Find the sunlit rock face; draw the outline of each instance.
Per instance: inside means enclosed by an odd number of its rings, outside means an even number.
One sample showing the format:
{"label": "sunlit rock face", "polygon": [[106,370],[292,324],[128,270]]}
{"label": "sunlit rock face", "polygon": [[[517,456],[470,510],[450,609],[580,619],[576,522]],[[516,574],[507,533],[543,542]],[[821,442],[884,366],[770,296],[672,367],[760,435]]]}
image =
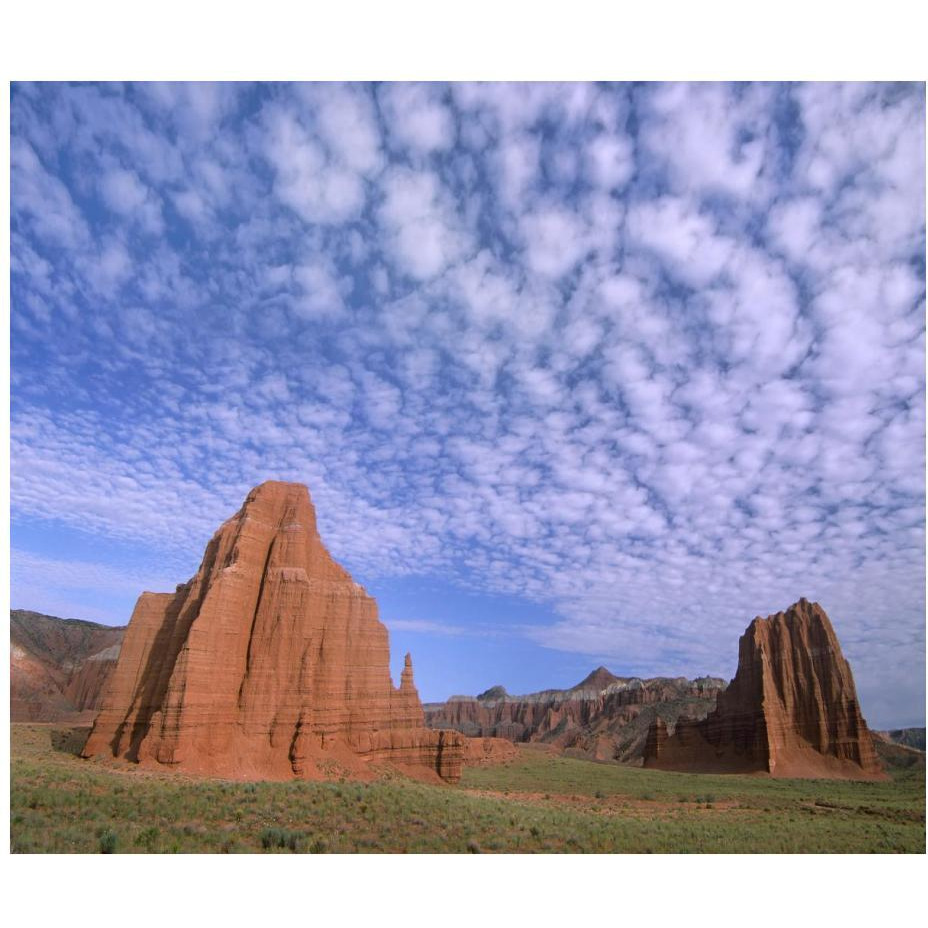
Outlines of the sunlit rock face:
{"label": "sunlit rock face", "polygon": [[740,640],[738,670],[728,689],[718,695],[717,708],[703,720],[680,719],[672,736],[655,724],[649,734],[644,765],[669,770],[765,772],[778,777],[819,777],[873,779],[884,778],[867,726],[861,714],[851,669],[843,655],[830,621],[820,605],[801,599],[787,610],[765,618],[755,618]]}
{"label": "sunlit rock face", "polygon": [[197,574],[171,594],[142,593],[137,604],[84,755],[110,754],[148,765],[161,765],[193,773],[254,778],[315,777],[336,766],[360,774],[373,762],[387,762],[452,781],[459,779],[463,750],[462,739],[453,733],[426,730],[408,654],[399,689],[390,679],[388,632],[377,616],[377,604],[330,556],[318,535],[314,508],[305,485],[269,481],[252,490],[239,512],[221,526],[209,543]]}

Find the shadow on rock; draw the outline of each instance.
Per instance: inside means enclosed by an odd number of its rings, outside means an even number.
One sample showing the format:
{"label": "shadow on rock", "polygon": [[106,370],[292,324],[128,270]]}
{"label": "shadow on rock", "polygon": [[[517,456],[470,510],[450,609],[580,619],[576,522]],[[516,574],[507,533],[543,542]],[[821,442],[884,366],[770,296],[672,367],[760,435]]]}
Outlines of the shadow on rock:
{"label": "shadow on rock", "polygon": [[90,725],[72,728],[54,730],[51,734],[51,744],[54,750],[74,755],[80,756],[91,730]]}

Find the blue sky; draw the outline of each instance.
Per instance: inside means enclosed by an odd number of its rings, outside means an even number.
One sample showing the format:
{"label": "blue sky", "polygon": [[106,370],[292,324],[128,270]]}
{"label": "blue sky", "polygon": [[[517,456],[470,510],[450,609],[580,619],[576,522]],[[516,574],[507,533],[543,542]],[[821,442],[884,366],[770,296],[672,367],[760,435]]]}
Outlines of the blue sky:
{"label": "blue sky", "polygon": [[391,635],[395,676],[408,649],[425,700],[502,684],[514,692],[574,684],[600,662],[621,674],[734,674],[738,637],[752,617],[785,608],[803,594],[826,607],[855,673],[865,715],[875,727],[925,723],[924,86],[883,84],[65,85],[13,85],[11,104],[11,605],[122,624],[141,589],[168,590],[194,573],[209,535],[262,479],[295,479],[310,486],[325,544],[377,599]]}

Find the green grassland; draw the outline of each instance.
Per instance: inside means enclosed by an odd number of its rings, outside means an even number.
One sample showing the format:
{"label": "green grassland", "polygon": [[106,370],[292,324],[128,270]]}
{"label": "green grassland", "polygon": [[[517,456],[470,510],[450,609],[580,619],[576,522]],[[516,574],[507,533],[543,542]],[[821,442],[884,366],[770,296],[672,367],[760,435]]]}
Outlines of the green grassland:
{"label": "green grassland", "polygon": [[11,851],[22,853],[207,853],[496,852],[501,853],[912,852],[925,852],[925,777],[923,765],[894,770],[889,783],[810,781],[667,773],[564,757],[530,746],[521,747],[518,758],[502,766],[466,769],[460,786],[428,786],[395,774],[370,783],[338,782],[242,783],[146,773],[127,767],[111,767],[78,759],[81,734],[49,726],[15,725],[11,727]]}

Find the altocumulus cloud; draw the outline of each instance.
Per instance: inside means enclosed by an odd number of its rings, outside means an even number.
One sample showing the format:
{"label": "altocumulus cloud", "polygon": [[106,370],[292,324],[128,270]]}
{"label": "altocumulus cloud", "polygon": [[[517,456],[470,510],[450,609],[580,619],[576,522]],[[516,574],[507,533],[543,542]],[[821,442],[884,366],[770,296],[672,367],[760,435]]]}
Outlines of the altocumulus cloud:
{"label": "altocumulus cloud", "polygon": [[[114,85],[14,85],[12,99],[12,497],[15,604],[68,603],[75,587],[123,590],[126,573],[87,552],[105,541],[148,553],[155,574],[183,580],[213,530],[257,481],[280,477],[310,484],[325,537],[336,556],[368,584],[417,577],[542,604],[557,615],[555,623],[519,625],[517,634],[547,647],[603,659],[628,673],[732,673],[736,637],[751,616],[783,608],[802,594],[817,599],[834,615],[873,722],[919,722],[924,698],[924,101],[922,88],[905,85]],[[422,634],[462,635],[467,626],[439,615],[397,621]],[[51,554],[57,531],[85,539],[85,552]]]}

